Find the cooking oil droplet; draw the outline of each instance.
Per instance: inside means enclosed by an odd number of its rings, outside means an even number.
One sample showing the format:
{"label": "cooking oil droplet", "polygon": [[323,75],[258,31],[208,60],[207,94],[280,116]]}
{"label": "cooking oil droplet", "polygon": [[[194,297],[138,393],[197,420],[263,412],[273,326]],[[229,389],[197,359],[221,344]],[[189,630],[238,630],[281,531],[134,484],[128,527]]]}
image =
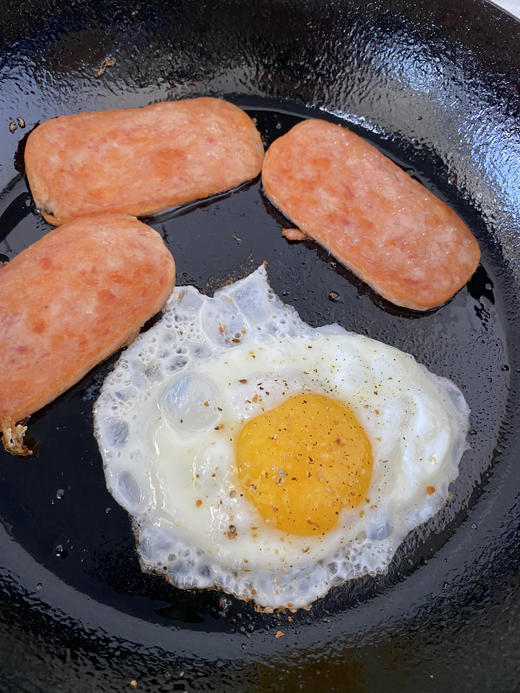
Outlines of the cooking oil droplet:
{"label": "cooking oil droplet", "polygon": [[58,558],[62,559],[62,560],[66,558],[68,554],[67,550],[60,544],[58,544],[55,549],[55,556]]}

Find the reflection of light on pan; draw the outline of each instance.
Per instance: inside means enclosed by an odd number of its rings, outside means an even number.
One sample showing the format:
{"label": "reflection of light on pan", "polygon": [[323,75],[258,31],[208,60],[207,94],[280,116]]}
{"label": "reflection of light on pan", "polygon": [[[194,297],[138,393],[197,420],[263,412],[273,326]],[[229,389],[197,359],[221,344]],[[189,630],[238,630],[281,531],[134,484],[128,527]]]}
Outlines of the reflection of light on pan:
{"label": "reflection of light on pan", "polygon": [[[394,685],[407,692],[445,680],[483,691],[496,689],[498,661],[504,688],[514,689],[518,678],[512,668],[518,648],[518,456],[520,429],[517,374],[520,333],[518,297],[518,181],[497,174],[492,185],[482,162],[488,146],[515,152],[520,140],[517,125],[500,126],[518,107],[518,25],[490,5],[469,0],[461,2],[400,3],[386,0],[361,6],[348,0],[315,8],[312,3],[151,3],[145,8],[131,4],[104,24],[85,2],[64,7],[22,2],[4,18],[10,34],[2,43],[0,106],[2,112],[0,186],[3,190],[15,176],[12,160],[22,131],[8,132],[8,120],[21,115],[29,128],[47,117],[89,109],[139,106],[153,100],[211,93],[247,95],[236,100],[258,118],[266,143],[303,117],[335,111],[401,163],[418,171],[422,181],[452,204],[476,233],[483,248],[483,266],[493,284],[495,305],[464,291],[453,300],[455,309],[406,321],[380,309],[341,272],[330,267],[326,253],[302,244],[286,249],[278,216],[265,208],[257,184],[212,206],[196,206],[179,221],[160,222],[156,228],[167,235],[179,267],[179,282],[194,284],[209,294],[226,279],[238,280],[267,258],[273,288],[312,325],[338,320],[347,328],[399,346],[435,371],[462,383],[472,411],[471,447],[444,514],[447,530],[438,536],[425,527],[425,539],[402,548],[386,576],[360,581],[355,589],[337,590],[318,607],[288,619],[256,614],[252,608],[217,594],[183,595],[140,572],[128,520],[106,491],[88,414],[111,361],[30,421],[41,447],[35,464],[3,463],[0,514],[10,533],[2,536],[0,635],[14,655],[3,658],[4,676],[41,682],[42,657],[46,663],[46,681],[84,684],[87,674],[97,688],[110,688],[114,680],[193,688],[215,681],[215,686],[273,688],[343,686],[361,669],[368,689]],[[379,57],[396,36],[426,46],[443,61],[447,83],[461,64],[466,80],[452,82],[458,114],[407,88],[406,74],[398,84],[377,71]],[[508,141],[493,140],[469,154],[463,118],[475,114],[481,93],[483,115]],[[10,256],[49,230],[29,209],[0,250]],[[477,319],[468,332],[459,315],[474,313],[480,299],[491,314],[485,325]],[[116,55],[118,64],[97,80],[93,76],[105,55]],[[458,166],[456,179],[450,183],[446,165],[452,151]],[[69,547],[66,560],[54,559],[53,550],[58,543]],[[23,179],[13,182],[12,196],[28,192]],[[57,488],[66,488],[65,498],[52,504]],[[340,292],[341,302],[327,299],[330,289]],[[7,191],[0,199],[1,211],[11,198]],[[325,110],[304,109],[302,101]],[[64,655],[73,638],[74,654]]]}

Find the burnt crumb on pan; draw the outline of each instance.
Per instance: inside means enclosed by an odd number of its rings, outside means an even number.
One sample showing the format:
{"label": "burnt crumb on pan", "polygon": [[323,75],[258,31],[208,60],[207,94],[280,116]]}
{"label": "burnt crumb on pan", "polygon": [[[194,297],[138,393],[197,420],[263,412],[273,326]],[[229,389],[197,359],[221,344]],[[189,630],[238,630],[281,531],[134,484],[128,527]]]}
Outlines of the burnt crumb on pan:
{"label": "burnt crumb on pan", "polygon": [[14,133],[17,128],[17,124],[15,122],[11,121],[9,123],[9,131],[12,133]]}
{"label": "burnt crumb on pan", "polygon": [[26,124],[24,118],[23,118],[19,116],[16,119],[18,126],[23,129],[23,127],[24,129]]}
{"label": "burnt crumb on pan", "polygon": [[111,57],[107,57],[101,62],[100,66],[96,72],[94,76],[97,78],[101,77],[105,72],[108,67],[113,67],[117,64],[115,59]]}
{"label": "burnt crumb on pan", "polygon": [[339,294],[337,291],[331,290],[328,295],[330,300],[335,301],[339,298]]}
{"label": "burnt crumb on pan", "polygon": [[24,436],[28,426],[23,425],[28,421],[28,417],[16,425],[12,420],[8,419],[0,421],[1,430],[2,432],[2,440],[5,450],[13,455],[22,456],[33,456],[35,451],[30,447],[24,443]]}
{"label": "burnt crumb on pan", "polygon": [[282,235],[288,240],[294,242],[302,241],[306,240],[310,240],[309,236],[299,229],[290,227],[292,228],[282,228]]}

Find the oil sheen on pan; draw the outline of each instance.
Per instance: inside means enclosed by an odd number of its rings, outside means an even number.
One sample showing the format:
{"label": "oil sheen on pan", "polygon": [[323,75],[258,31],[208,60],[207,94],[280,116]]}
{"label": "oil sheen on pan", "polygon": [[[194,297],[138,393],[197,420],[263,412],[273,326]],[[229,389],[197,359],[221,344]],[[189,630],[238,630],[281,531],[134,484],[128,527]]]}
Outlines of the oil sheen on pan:
{"label": "oil sheen on pan", "polygon": [[[468,500],[491,460],[497,423],[501,419],[507,380],[504,326],[496,306],[503,292],[501,275],[476,215],[465,214],[470,228],[475,229],[483,250],[483,264],[466,287],[438,311],[417,315],[389,306],[315,243],[306,241],[291,246],[280,234],[288,221],[265,197],[257,180],[239,190],[146,220],[157,229],[176,258],[179,285],[192,285],[209,297],[219,288],[248,276],[266,259],[270,285],[284,303],[294,306],[304,322],[313,327],[334,323],[412,354],[432,372],[448,378],[460,387],[471,410],[471,450],[464,454],[457,479],[451,484],[452,499],[435,517],[404,541],[387,571],[375,578],[365,576],[337,587],[313,604],[309,612],[300,609],[289,624],[282,615],[257,613],[253,605],[210,590],[194,593],[174,587],[161,578],[141,571],[127,514],[109,495],[93,431],[92,410],[103,382],[115,366],[114,359],[100,365],[64,395],[31,417],[29,433],[39,442],[37,464],[4,464],[6,491],[3,502],[3,518],[12,528],[14,539],[55,575],[57,590],[63,582],[73,586],[77,594],[87,595],[97,621],[106,625],[110,632],[124,633],[124,621],[105,621],[104,603],[138,620],[140,642],[147,642],[148,625],[163,626],[153,633],[167,648],[181,647],[187,631],[196,639],[198,653],[220,652],[224,656],[231,647],[241,653],[242,636],[232,634],[241,627],[252,633],[246,645],[267,652],[277,630],[285,632],[281,643],[305,641],[309,620],[319,630],[322,616],[335,615],[338,632],[365,626],[366,619],[377,618],[377,602],[370,597],[404,588],[403,578],[419,569],[426,552],[434,560],[445,542],[444,528],[449,533],[458,527],[458,513],[466,511]],[[0,250],[10,257],[48,229],[27,202],[29,196],[23,180],[6,193],[4,218],[13,226]],[[294,113],[271,111],[260,99],[249,112],[268,145],[311,112],[294,107]],[[385,598],[385,613],[399,615],[396,601]],[[87,507],[93,521],[87,524],[79,507]],[[66,495],[49,507],[48,500],[63,490]],[[493,376],[491,386],[481,378],[482,369]],[[350,609],[360,594],[367,604]],[[73,608],[79,612],[81,600],[77,599]],[[424,490],[425,499],[436,496]]]}

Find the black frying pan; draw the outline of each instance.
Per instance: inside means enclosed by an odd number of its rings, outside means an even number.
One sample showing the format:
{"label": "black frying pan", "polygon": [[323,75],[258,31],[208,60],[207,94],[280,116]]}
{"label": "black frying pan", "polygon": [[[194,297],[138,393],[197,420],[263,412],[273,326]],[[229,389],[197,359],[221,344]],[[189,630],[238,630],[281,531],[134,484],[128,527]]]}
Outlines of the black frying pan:
{"label": "black frying pan", "polygon": [[[9,259],[50,229],[34,210],[23,173],[23,146],[26,133],[45,118],[76,111],[142,105],[155,101],[199,95],[222,95],[254,114],[267,145],[303,117],[318,116],[347,124],[372,142],[456,209],[480,240],[483,262],[470,282],[448,305],[422,316],[391,308],[311,242],[289,245],[279,234],[285,221],[262,195],[259,180],[228,194],[151,219],[175,255],[179,283],[191,283],[209,294],[225,281],[242,277],[266,259],[273,288],[313,326],[333,321],[412,353],[433,371],[451,378],[461,387],[472,409],[471,449],[464,457],[451,501],[442,512],[442,532],[427,525],[409,536],[386,573],[338,587],[306,612],[260,616],[248,605],[216,592],[184,593],[139,570],[128,516],[106,492],[101,462],[92,433],[92,405],[115,356],[31,419],[29,431],[39,451],[35,459],[18,459],[0,452],[0,688],[15,690],[130,690],[134,679],[139,690],[292,689],[415,691],[444,690],[515,691],[520,670],[519,492],[520,488],[520,24],[482,0],[270,1],[189,2],[72,0],[57,3],[27,0],[18,4],[2,2],[0,66],[0,251]],[[108,56],[117,62],[98,77],[96,73]]]}

